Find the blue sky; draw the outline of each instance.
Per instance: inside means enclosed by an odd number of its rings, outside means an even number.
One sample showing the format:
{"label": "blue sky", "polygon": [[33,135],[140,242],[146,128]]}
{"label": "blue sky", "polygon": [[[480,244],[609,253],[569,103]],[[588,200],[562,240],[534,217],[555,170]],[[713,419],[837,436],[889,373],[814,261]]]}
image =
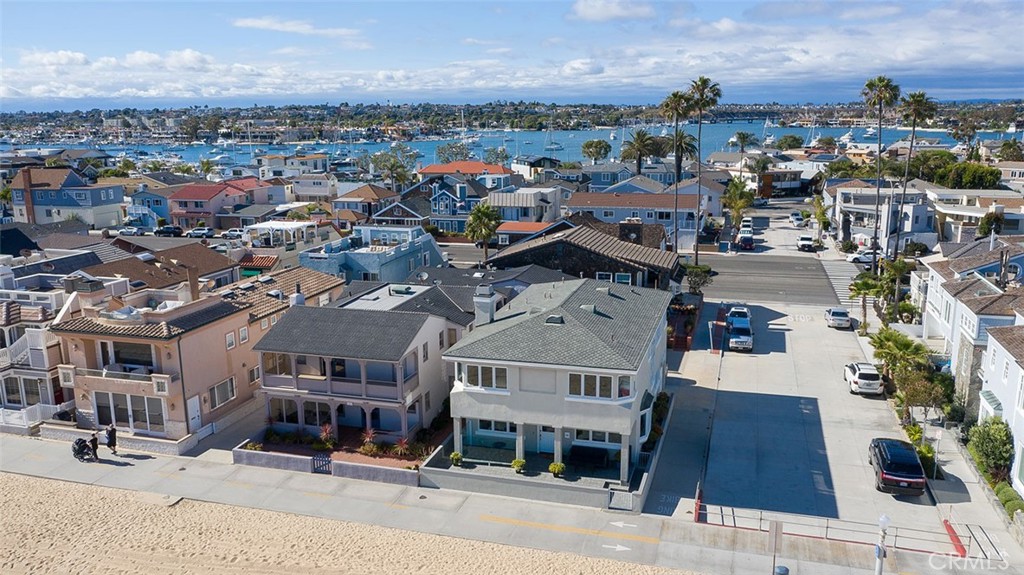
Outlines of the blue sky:
{"label": "blue sky", "polygon": [[724,102],[822,103],[856,101],[865,79],[884,73],[907,90],[924,90],[937,99],[1024,98],[1024,62],[1016,46],[1023,35],[1020,1],[863,1],[787,0],[774,2],[602,0],[340,1],[89,1],[3,0],[0,10],[0,108],[32,110],[306,102],[424,102],[478,103],[499,99],[556,102],[653,103],[702,74],[721,84]]}

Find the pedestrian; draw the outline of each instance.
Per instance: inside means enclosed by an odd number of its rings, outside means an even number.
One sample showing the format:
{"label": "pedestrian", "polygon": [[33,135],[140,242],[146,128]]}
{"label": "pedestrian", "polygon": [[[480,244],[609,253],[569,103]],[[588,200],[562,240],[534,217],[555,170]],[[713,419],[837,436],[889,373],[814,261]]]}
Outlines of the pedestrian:
{"label": "pedestrian", "polygon": [[94,459],[98,461],[98,437],[96,432],[93,432],[88,442],[93,455]]}
{"label": "pedestrian", "polygon": [[107,446],[113,454],[117,455],[116,446],[116,436],[117,430],[113,423],[110,423],[106,429],[107,442]]}

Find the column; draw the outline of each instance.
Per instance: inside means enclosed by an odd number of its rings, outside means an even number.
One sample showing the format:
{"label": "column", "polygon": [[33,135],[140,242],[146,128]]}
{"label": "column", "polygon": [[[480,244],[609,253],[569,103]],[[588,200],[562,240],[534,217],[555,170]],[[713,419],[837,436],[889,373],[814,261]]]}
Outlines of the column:
{"label": "column", "polygon": [[461,453],[463,452],[462,423],[462,418],[458,417],[453,418],[453,423],[454,451]]}
{"label": "column", "polygon": [[629,479],[630,453],[630,436],[623,434],[621,440],[620,467],[620,484],[624,485],[628,485]]}
{"label": "column", "polygon": [[364,430],[369,431],[372,427],[372,411],[373,407],[368,407],[364,405],[360,405],[360,409],[363,411],[365,423]]}
{"label": "column", "polygon": [[563,437],[563,427],[554,427],[554,462],[561,463],[563,458],[563,449],[562,445]]}
{"label": "column", "polygon": [[338,427],[337,414],[337,410],[338,404],[334,403],[329,403],[330,408],[331,418],[332,435],[337,439],[339,438]]}
{"label": "column", "polygon": [[521,423],[516,424],[517,429],[516,434],[515,457],[517,459],[525,459],[525,425]]}
{"label": "column", "polygon": [[405,408],[401,408],[400,412],[401,426],[402,437],[405,438],[407,437],[409,432],[408,421],[408,410]]}
{"label": "column", "polygon": [[296,400],[297,410],[298,424],[301,428],[305,426],[304,415],[304,405],[305,401],[297,398]]}
{"label": "column", "polygon": [[364,398],[367,397],[367,388],[366,365],[366,360],[359,360],[360,372],[362,391],[362,395]]}

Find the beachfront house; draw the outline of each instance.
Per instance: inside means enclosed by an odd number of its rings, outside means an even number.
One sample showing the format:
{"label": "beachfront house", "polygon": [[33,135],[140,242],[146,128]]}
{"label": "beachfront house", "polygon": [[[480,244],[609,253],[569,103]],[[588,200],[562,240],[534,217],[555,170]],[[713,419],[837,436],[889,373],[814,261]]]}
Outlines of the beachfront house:
{"label": "beachfront house", "polygon": [[534,454],[560,462],[580,447],[607,451],[606,461],[618,467],[618,480],[625,485],[638,461],[640,447],[651,431],[651,410],[655,396],[663,389],[666,373],[666,310],[672,295],[666,292],[585,279],[531,286],[501,310],[497,309],[498,296],[488,284],[479,286],[474,297],[475,311],[474,330],[444,353],[444,361],[454,363],[455,381],[450,395],[451,411],[454,422],[454,451],[472,455],[474,446],[514,451],[514,457],[522,460]]}

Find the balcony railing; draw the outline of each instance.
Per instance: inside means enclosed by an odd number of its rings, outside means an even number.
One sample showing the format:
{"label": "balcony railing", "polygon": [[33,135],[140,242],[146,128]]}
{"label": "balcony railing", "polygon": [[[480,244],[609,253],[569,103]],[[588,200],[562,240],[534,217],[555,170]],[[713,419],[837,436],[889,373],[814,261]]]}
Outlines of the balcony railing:
{"label": "balcony railing", "polygon": [[153,393],[157,395],[167,395],[172,384],[180,381],[180,374],[146,373],[143,368],[130,372],[111,369],[92,369],[76,367],[71,365],[60,365],[59,370],[62,383],[75,383],[76,378],[93,378],[112,383],[149,383],[153,385]]}
{"label": "balcony railing", "polygon": [[42,421],[50,419],[55,413],[73,408],[76,403],[72,400],[58,405],[44,404],[36,404],[19,410],[0,408],[0,424],[15,427],[26,428]]}

